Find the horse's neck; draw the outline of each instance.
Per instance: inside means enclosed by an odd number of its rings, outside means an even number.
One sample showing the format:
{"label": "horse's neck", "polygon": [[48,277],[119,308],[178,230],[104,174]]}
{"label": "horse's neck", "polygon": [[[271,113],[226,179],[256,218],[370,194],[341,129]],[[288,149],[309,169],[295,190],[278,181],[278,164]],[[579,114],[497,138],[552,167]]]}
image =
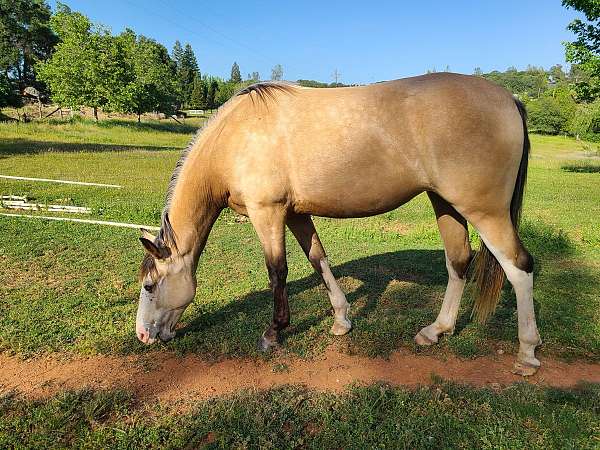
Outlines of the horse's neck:
{"label": "horse's neck", "polygon": [[205,246],[210,231],[222,208],[215,202],[209,175],[200,170],[184,166],[177,183],[168,211],[171,224],[175,233],[179,252],[183,254],[191,254],[194,260],[198,258]]}

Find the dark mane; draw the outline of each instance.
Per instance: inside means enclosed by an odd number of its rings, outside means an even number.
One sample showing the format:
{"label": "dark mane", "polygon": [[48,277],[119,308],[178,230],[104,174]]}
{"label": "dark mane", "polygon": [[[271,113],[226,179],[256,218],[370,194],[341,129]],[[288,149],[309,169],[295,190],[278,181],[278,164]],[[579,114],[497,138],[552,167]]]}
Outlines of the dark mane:
{"label": "dark mane", "polygon": [[259,82],[246,87],[237,92],[236,96],[249,95],[253,102],[254,100],[252,93],[256,93],[259,99],[264,103],[268,100],[275,100],[277,92],[282,92],[288,94],[292,94],[296,86],[290,83],[274,81],[267,81],[265,82]]}

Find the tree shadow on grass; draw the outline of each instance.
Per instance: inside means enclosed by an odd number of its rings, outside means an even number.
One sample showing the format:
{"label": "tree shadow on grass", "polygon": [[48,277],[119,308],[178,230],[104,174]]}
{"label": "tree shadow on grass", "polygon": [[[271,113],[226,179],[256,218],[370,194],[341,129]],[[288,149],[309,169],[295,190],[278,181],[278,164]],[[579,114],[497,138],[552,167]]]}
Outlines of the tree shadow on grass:
{"label": "tree shadow on grass", "polygon": [[157,146],[129,145],[96,144],[86,143],[70,143],[56,142],[34,141],[27,139],[0,139],[0,159],[18,155],[37,154],[55,152],[61,152],[74,153],[81,152],[85,153],[106,152],[120,152],[136,150],[155,151],[180,150],[178,147],[161,147]]}
{"label": "tree shadow on grass", "polygon": [[600,173],[600,165],[596,164],[588,163],[578,164],[565,165],[561,166],[561,169],[568,172],[577,173]]}
{"label": "tree shadow on grass", "polygon": [[[338,265],[332,269],[351,305],[352,332],[342,337],[331,336],[328,331],[332,323],[331,310],[325,291],[316,274],[288,282],[292,324],[283,334],[282,349],[305,357],[317,354],[328,345],[337,341],[347,352],[373,356],[386,356],[403,346],[413,347],[413,337],[420,329],[433,321],[438,313],[447,281],[444,252],[440,250],[400,250],[361,258]],[[600,356],[600,348],[594,318],[600,305],[597,296],[593,299],[600,283],[600,277],[589,268],[573,259],[575,248],[565,234],[539,222],[524,222],[521,234],[525,244],[536,259],[536,278],[535,299],[539,326],[547,348],[564,356]],[[258,355],[255,345],[258,338],[270,322],[272,310],[271,292],[266,289],[253,292],[224,305],[212,306],[198,305],[184,317],[183,325],[175,339],[162,347],[180,353],[196,353],[209,358]],[[467,292],[464,296],[455,333],[445,347],[462,356],[473,356],[486,353],[494,342],[503,341],[515,346],[517,342],[516,301],[510,285],[505,283],[501,301],[495,314],[487,325],[478,325],[470,321],[471,302]],[[132,334],[120,347],[124,353],[138,352],[140,348]]]}
{"label": "tree shadow on grass", "polygon": [[119,127],[142,131],[155,131],[179,134],[188,134],[195,133],[199,127],[191,124],[171,122],[140,122],[112,119],[109,119],[98,122],[97,126],[102,128]]}

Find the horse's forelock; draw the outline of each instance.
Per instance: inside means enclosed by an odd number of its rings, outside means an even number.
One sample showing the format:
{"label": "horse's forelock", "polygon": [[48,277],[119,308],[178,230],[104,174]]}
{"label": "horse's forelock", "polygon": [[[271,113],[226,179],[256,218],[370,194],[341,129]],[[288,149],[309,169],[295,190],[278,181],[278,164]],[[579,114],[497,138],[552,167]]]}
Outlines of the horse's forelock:
{"label": "horse's forelock", "polygon": [[139,280],[142,281],[148,274],[153,280],[156,278],[157,274],[156,264],[153,256],[148,253],[145,253],[144,257],[140,266],[139,275]]}

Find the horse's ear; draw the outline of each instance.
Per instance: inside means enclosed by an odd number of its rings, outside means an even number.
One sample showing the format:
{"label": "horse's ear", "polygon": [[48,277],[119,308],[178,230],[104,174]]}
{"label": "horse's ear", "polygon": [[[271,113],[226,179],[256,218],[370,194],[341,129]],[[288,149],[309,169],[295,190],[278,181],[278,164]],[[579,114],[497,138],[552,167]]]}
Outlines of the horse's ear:
{"label": "horse's ear", "polygon": [[156,240],[156,237],[150,233],[147,229],[143,228],[140,228],[141,236],[142,237],[149,240],[153,242]]}
{"label": "horse's ear", "polygon": [[171,256],[171,252],[169,248],[165,246],[161,243],[156,244],[152,241],[144,237],[138,238],[148,253],[150,253],[154,258],[159,259],[165,259]]}

